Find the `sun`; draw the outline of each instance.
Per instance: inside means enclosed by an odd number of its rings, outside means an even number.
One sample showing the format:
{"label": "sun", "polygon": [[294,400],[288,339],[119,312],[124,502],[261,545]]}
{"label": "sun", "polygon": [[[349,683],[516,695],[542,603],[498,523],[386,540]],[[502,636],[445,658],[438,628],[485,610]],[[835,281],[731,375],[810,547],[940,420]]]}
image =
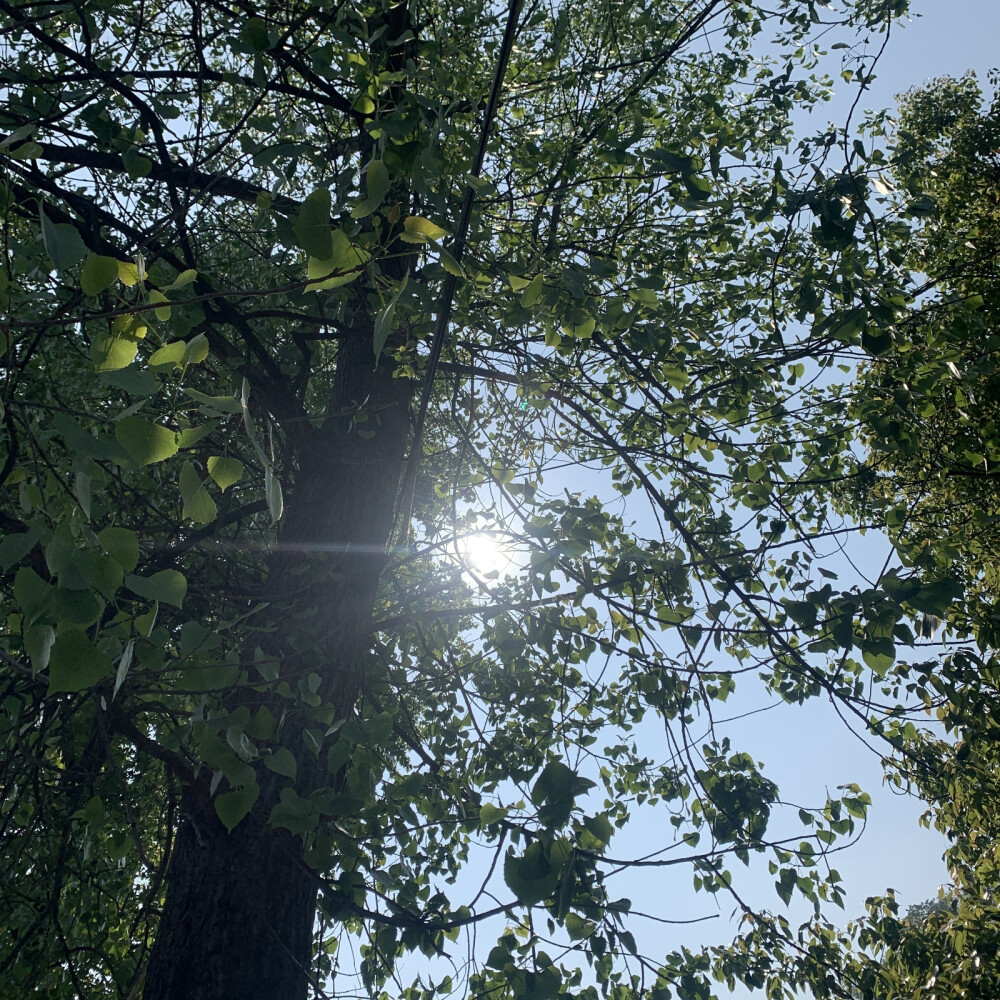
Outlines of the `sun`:
{"label": "sun", "polygon": [[489,579],[497,579],[508,570],[512,562],[512,555],[501,534],[494,531],[482,530],[471,532],[458,538],[457,543],[458,554],[466,570],[475,577]]}

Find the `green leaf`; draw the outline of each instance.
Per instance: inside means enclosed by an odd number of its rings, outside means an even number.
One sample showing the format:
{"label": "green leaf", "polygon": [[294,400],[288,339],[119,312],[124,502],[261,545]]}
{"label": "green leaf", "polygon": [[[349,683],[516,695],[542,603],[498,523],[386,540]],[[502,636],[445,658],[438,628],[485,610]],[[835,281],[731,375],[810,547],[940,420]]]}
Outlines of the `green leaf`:
{"label": "green leaf", "polygon": [[505,818],[507,814],[507,810],[487,802],[480,807],[479,820],[480,827],[484,829],[489,826],[499,822]]}
{"label": "green leaf", "polygon": [[117,261],[118,279],[127,287],[132,287],[138,283],[139,276],[137,263]]}
{"label": "green leaf", "polygon": [[376,315],[374,323],[373,344],[374,355],[377,361],[380,357],[388,337],[393,329],[396,304],[395,295]]}
{"label": "green leaf", "polygon": [[55,640],[55,631],[50,625],[37,625],[24,630],[24,647],[35,673],[46,670],[50,660],[51,650]]}
{"label": "green leaf", "polygon": [[209,523],[214,520],[218,512],[217,506],[205,487],[201,478],[190,461],[185,461],[181,468],[179,479],[179,486],[183,502],[182,517],[198,523]]}
{"label": "green leaf", "polygon": [[525,307],[531,307],[537,302],[544,288],[544,275],[540,273],[533,277],[524,289],[521,295],[521,305]]}
{"label": "green leaf", "polygon": [[309,256],[322,260],[327,260],[334,256],[333,231],[330,226],[331,194],[327,188],[319,188],[304,199],[298,215],[293,223],[292,228],[298,244]]}
{"label": "green leaf", "polygon": [[154,314],[158,320],[165,322],[170,319],[171,313],[171,309],[169,305],[169,299],[160,291],[154,289],[149,291],[149,302],[152,304],[166,304],[154,309]]}
{"label": "green leaf", "polygon": [[573,770],[558,760],[552,760],[546,765],[532,788],[531,797],[533,803],[542,807],[539,811],[539,819],[548,826],[553,827],[561,826],[568,820],[572,810],[576,793],[592,784],[584,779],[579,779]]}
{"label": "green leaf", "polygon": [[558,873],[549,862],[540,843],[536,841],[529,845],[522,856],[518,857],[512,849],[508,849],[504,864],[504,881],[520,903],[527,905],[533,905],[542,901],[552,895],[557,885]]}
{"label": "green leaf", "polygon": [[122,162],[129,177],[136,179],[148,176],[152,170],[152,161],[141,153],[138,145],[132,144],[122,154]]}
{"label": "green leaf", "polygon": [[45,546],[45,555],[47,567],[51,575],[58,578],[59,586],[65,589],[84,589],[89,585],[82,568],[81,559],[83,554],[69,525],[64,523],[59,526]]}
{"label": "green leaf", "polygon": [[166,371],[176,367],[183,367],[186,350],[186,341],[179,340],[170,343],[158,349],[148,358],[147,365],[154,371]]}
{"label": "green leaf", "polygon": [[798,624],[807,630],[815,627],[818,615],[818,609],[817,605],[810,602],[798,602],[785,600],[785,607],[790,617]]}
{"label": "green leaf", "polygon": [[399,283],[390,299],[375,317],[374,327],[373,346],[376,362],[379,359],[388,337],[392,333],[396,305],[408,282],[409,273],[408,270]]}
{"label": "green leaf", "polygon": [[80,560],[81,570],[89,586],[95,589],[110,601],[125,577],[123,567],[115,560],[104,554],[90,550],[82,553]]}
{"label": "green leaf", "polygon": [[186,286],[197,280],[197,270],[193,269],[186,269],[179,273],[178,277],[166,288],[171,289],[178,289]]}
{"label": "green leaf", "polygon": [[16,601],[29,625],[46,612],[51,605],[54,589],[47,583],[32,569],[28,567],[22,567],[16,574],[13,586],[13,593]]}
{"label": "green leaf", "polygon": [[445,271],[457,277],[466,278],[465,271],[459,263],[444,247],[439,247],[438,250],[440,261]]}
{"label": "green leaf", "polygon": [[98,534],[98,543],[122,568],[127,573],[133,572],[139,560],[139,544],[137,535],[133,531],[124,528],[111,526],[104,529]]}
{"label": "green leaf", "polygon": [[58,692],[75,692],[89,688],[112,673],[113,665],[111,657],[103,651],[95,647],[84,631],[73,629],[60,632],[51,648],[49,660],[49,678],[48,695]]}
{"label": "green leaf", "polygon": [[374,159],[369,166],[366,177],[366,183],[368,200],[376,207],[382,202],[388,192],[390,181],[388,172],[383,161]]}
{"label": "green leaf", "polygon": [[260,789],[256,783],[225,793],[216,796],[214,802],[216,814],[230,833],[248,814],[257,800]]}
{"label": "green leaf", "polygon": [[184,357],[185,364],[197,364],[206,360],[209,355],[209,346],[207,337],[202,333],[198,333],[187,342]]}
{"label": "green leaf", "polygon": [[258,53],[266,51],[270,48],[270,38],[266,23],[261,17],[255,16],[247,19],[241,26],[238,37],[253,51]]}
{"label": "green leaf", "polygon": [[890,638],[866,638],[862,643],[862,657],[864,661],[879,677],[883,677],[895,662],[895,646]]}
{"label": "green leaf", "polygon": [[100,618],[105,605],[89,590],[60,590],[53,595],[53,614],[59,623],[60,627],[68,625],[83,628],[93,624]]}
{"label": "green leaf", "polygon": [[132,592],[141,597],[180,607],[186,594],[187,584],[184,576],[178,571],[171,569],[166,569],[158,572],[149,577],[130,575],[126,577],[125,584]]}
{"label": "green leaf", "polygon": [[628,293],[630,298],[639,304],[654,308],[658,305],[658,298],[656,293],[653,289],[644,287],[636,287],[629,289]]}
{"label": "green leaf", "polygon": [[192,448],[197,443],[213,431],[218,424],[218,421],[211,421],[199,427],[191,427],[185,428],[177,432],[178,445],[180,449]]}
{"label": "green leaf", "polygon": [[109,287],[118,279],[118,261],[111,257],[89,253],[81,270],[81,288],[86,295],[96,296]]}
{"label": "green leaf", "polygon": [[492,948],[485,962],[486,967],[498,970],[502,970],[507,966],[512,964],[512,957],[510,951],[501,945],[497,945]]}
{"label": "green leaf", "polygon": [[116,426],[116,437],[138,467],[163,461],[177,453],[179,447],[176,433],[160,425],[151,423],[137,416],[128,416],[119,420]]}
{"label": "green leaf", "polygon": [[38,532],[34,529],[23,532],[12,532],[6,535],[0,542],[0,571],[6,572],[10,568],[19,562],[29,553],[38,540]]}
{"label": "green leaf", "polygon": [[40,218],[43,241],[46,251],[58,271],[74,265],[84,258],[87,249],[77,229],[72,225],[64,223],[58,224],[51,222],[43,207],[40,211]]}
{"label": "green leaf", "polygon": [[6,155],[14,159],[22,160],[35,159],[41,156],[44,151],[43,147],[38,143],[32,140],[29,140],[12,149],[5,150]]}
{"label": "green leaf", "polygon": [[706,178],[700,175],[694,174],[688,174],[683,177],[683,182],[691,198],[696,201],[702,201],[710,198],[712,194],[712,186],[710,181]]}
{"label": "green leaf", "polygon": [[377,209],[384,199],[388,191],[390,182],[389,175],[384,163],[380,160],[374,160],[369,164],[366,174],[366,185],[367,197],[352,208],[351,213],[352,217],[357,219],[369,216]]}
{"label": "green leaf", "polygon": [[138,341],[133,338],[96,333],[91,336],[90,356],[96,372],[115,371],[125,368],[134,361],[138,351]]}
{"label": "green leaf", "polygon": [[404,238],[409,242],[423,243],[429,241],[437,241],[448,235],[447,231],[425,218],[416,216],[408,216],[404,221]]}
{"label": "green leaf", "polygon": [[922,584],[918,592],[906,598],[906,603],[918,611],[940,618],[944,617],[951,604],[960,599],[963,593],[963,586],[958,580],[946,578],[941,580]]}
{"label": "green leaf", "polygon": [[244,466],[242,462],[230,457],[210,456],[207,461],[207,469],[210,476],[223,492],[242,478],[244,471]]}
{"label": "green leaf", "polygon": [[61,524],[45,548],[45,559],[53,576],[59,577],[59,590],[85,590],[94,587],[111,600],[122,581],[123,572],[120,565],[102,553],[82,548],[65,526]]}
{"label": "green leaf", "polygon": [[286,747],[279,747],[271,754],[263,757],[264,766],[278,774],[288,777],[294,780],[297,772],[297,762],[292,753]]}
{"label": "green leaf", "polygon": [[233,396],[210,396],[195,389],[185,388],[183,392],[198,404],[222,413],[238,414],[242,412],[242,403]]}
{"label": "green leaf", "polygon": [[363,268],[370,259],[370,254],[352,244],[342,230],[338,229],[331,232],[332,250],[326,258],[310,257],[307,264],[307,273],[310,280],[306,287],[306,291],[315,291],[342,286],[360,277]]}
{"label": "green leaf", "polygon": [[606,814],[601,813],[584,820],[585,834],[594,841],[593,845],[584,845],[594,849],[603,849],[610,842],[613,835],[614,829]]}

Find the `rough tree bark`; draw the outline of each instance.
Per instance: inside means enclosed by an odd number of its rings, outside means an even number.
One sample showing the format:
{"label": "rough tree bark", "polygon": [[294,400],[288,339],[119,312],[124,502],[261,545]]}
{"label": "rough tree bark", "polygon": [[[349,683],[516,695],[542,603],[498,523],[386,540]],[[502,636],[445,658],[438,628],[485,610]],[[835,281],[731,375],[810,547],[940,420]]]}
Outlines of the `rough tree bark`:
{"label": "rough tree bark", "polygon": [[[372,320],[362,292],[356,299],[359,311],[353,328],[341,343],[327,421],[321,432],[302,435],[304,453],[296,455],[297,472],[264,589],[269,623],[276,630],[268,643],[286,676],[315,672],[322,678],[321,696],[343,714],[351,709],[360,688],[362,657],[369,644],[369,625],[393,519],[409,424],[409,382],[392,378],[392,365],[384,358],[376,369],[372,349]],[[288,779],[260,769],[261,794],[251,814],[229,834],[216,816],[205,778],[191,782],[184,797],[182,823],[169,869],[167,898],[145,979],[144,1000],[243,1000],[252,997],[298,1000],[306,996],[316,894],[316,879],[303,860],[300,838],[268,826],[268,815]],[[302,746],[295,789],[303,797],[331,781]],[[302,720],[293,716],[285,722],[282,744],[301,747]],[[291,621],[290,610],[314,612],[303,621]]]}

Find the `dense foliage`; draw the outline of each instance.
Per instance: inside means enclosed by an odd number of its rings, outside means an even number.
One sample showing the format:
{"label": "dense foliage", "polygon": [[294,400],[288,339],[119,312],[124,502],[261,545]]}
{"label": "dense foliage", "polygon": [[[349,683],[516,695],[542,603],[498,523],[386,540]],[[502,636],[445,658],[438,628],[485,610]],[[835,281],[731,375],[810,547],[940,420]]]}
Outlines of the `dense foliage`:
{"label": "dense foliage", "polygon": [[880,476],[871,486],[873,504],[882,495],[898,508],[886,518],[897,545],[918,562],[932,560],[947,564],[988,601],[996,598],[998,581],[994,559],[999,499],[993,467],[1000,450],[997,426],[997,321],[1000,298],[997,260],[1000,244],[1000,107],[981,110],[981,91],[975,77],[945,81],[903,97],[892,165],[907,213],[919,221],[909,238],[907,265],[915,273],[914,307],[900,330],[896,351],[867,368],[864,396],[857,407],[872,455],[867,466]]}
{"label": "dense foliage", "polygon": [[[865,365],[854,408],[869,451],[852,486],[855,512],[884,527],[907,562],[928,572],[946,571],[963,582],[967,599],[951,608],[945,626],[946,650],[936,664],[935,686],[945,697],[935,714],[943,726],[942,739],[920,730],[906,734],[908,753],[896,759],[897,773],[930,804],[929,818],[949,839],[946,858],[955,886],[939,904],[902,916],[893,896],[870,898],[868,916],[852,929],[866,951],[856,962],[874,996],[992,997],[1000,986],[997,952],[1000,827],[997,748],[1000,669],[994,650],[998,639],[996,542],[1000,508],[996,472],[1000,451],[997,422],[998,356],[1000,345],[1000,104],[995,94],[985,106],[978,81],[971,75],[960,80],[942,79],[902,97],[888,182],[898,190],[892,201],[914,222],[905,232],[907,266],[913,270],[911,309],[898,331],[894,351]],[[921,624],[930,633],[941,624],[931,618]]]}
{"label": "dense foliage", "polygon": [[[828,93],[821,58],[841,45],[846,76],[863,82],[903,0],[634,2],[565,4],[237,2],[17,4],[2,0],[3,406],[0,680],[3,757],[0,995],[65,997],[432,996],[708,996],[715,982],[847,996],[872,970],[846,961],[824,909],[844,896],[830,853],[853,836],[871,800],[855,785],[794,805],[715,721],[717,704],[754,690],[774,703],[831,699],[852,727],[922,775],[945,773],[911,714],[955,705],[958,673],[981,670],[968,653],[915,665],[896,648],[919,645],[923,619],[959,615],[956,559],[933,557],[862,580],[836,554],[848,481],[875,512],[885,498],[856,467],[858,410],[846,388],[861,357],[913,356],[910,226],[878,205],[886,154],[833,129],[793,145],[789,115]],[[690,868],[696,889],[742,913],[740,938],[715,952],[640,946],[631,901],[614,896],[611,874],[637,866]],[[643,859],[616,853],[619,831],[654,805],[662,843]],[[777,897],[744,900],[738,864],[769,864]],[[795,896],[815,907],[816,944],[773,908]],[[485,537],[504,542],[509,565],[487,566],[472,555]]]}

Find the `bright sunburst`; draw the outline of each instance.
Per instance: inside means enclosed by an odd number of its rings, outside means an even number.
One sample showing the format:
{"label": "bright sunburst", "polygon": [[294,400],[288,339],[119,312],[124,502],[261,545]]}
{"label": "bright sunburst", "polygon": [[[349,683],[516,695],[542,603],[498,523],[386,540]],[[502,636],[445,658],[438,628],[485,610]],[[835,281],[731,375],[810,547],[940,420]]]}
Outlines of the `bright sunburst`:
{"label": "bright sunburst", "polygon": [[474,576],[487,579],[496,579],[508,570],[512,562],[512,554],[500,533],[486,530],[472,532],[459,538],[457,542],[458,553],[466,569]]}

